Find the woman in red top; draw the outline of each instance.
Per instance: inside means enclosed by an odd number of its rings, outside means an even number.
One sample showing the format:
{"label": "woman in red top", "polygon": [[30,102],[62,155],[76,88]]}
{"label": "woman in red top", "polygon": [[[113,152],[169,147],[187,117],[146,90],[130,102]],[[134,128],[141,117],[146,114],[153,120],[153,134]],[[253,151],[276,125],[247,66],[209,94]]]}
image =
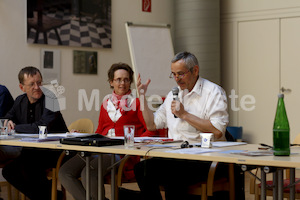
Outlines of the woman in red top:
{"label": "woman in red top", "polygon": [[[96,133],[108,136],[108,137],[119,136],[124,136],[123,127],[125,125],[135,125],[135,136],[152,136],[157,135],[157,132],[152,132],[147,130],[140,108],[140,103],[138,98],[135,98],[130,89],[131,84],[133,81],[133,71],[130,66],[124,63],[117,63],[112,65],[108,72],[108,81],[114,92],[106,97],[101,107],[98,126]],[[85,200],[86,197],[85,184],[86,179],[85,174],[85,162],[78,154],[64,163],[59,172],[59,178],[62,184],[69,193],[77,200]],[[97,199],[98,165],[97,167],[98,161],[97,155],[91,158],[91,165],[92,167],[90,172],[91,176],[91,195],[93,200]],[[130,179],[134,177],[133,168],[134,164],[139,161],[139,157],[131,157],[131,162],[127,162],[125,168],[126,173],[123,174],[125,178]],[[110,172],[107,168],[111,165],[111,154],[103,154],[103,169],[104,175]],[[116,155],[116,161],[120,160],[120,155]],[[81,177],[81,181],[77,178]]]}

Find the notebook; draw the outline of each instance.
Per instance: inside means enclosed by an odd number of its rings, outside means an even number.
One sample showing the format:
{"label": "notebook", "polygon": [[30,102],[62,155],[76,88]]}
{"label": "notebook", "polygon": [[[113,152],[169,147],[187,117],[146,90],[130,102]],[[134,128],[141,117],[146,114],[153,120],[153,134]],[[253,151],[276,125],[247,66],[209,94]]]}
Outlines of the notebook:
{"label": "notebook", "polygon": [[75,145],[88,146],[99,146],[97,147],[103,146],[122,145],[124,144],[124,140],[122,139],[115,139],[111,138],[98,134],[93,134],[91,135],[78,137],[68,138],[61,138],[60,141],[61,144]]}

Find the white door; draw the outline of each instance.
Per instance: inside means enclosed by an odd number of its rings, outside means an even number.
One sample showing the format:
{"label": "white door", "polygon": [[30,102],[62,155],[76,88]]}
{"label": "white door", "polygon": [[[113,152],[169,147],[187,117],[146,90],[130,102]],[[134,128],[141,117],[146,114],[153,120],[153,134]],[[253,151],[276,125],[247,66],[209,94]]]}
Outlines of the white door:
{"label": "white door", "polygon": [[[272,135],[273,123],[275,115],[277,100],[277,95],[279,92],[279,59],[280,55],[279,50],[279,22],[278,18],[273,20],[263,20],[239,22],[238,27],[238,91],[239,101],[244,100],[239,105],[238,117],[239,125],[243,127],[243,137],[247,142],[256,143],[264,143],[272,145]],[[255,104],[247,104],[252,98],[255,98]]]}
{"label": "white door", "polygon": [[290,142],[293,142],[294,138],[300,133],[300,75],[300,16],[295,18],[289,18],[281,19],[281,86],[292,91],[288,92],[284,92],[285,96],[285,103],[288,117],[290,126]]}

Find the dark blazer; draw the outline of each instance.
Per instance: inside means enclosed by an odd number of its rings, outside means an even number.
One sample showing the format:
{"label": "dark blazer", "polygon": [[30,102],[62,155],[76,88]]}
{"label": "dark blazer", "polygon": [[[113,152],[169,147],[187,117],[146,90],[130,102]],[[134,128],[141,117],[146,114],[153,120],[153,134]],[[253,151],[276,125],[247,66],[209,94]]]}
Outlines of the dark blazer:
{"label": "dark blazer", "polygon": [[11,94],[8,89],[4,85],[0,85],[0,118],[4,117],[6,113],[10,110],[14,103],[14,100]]}
{"label": "dark blazer", "polygon": [[68,131],[67,127],[60,111],[54,112],[50,110],[45,107],[45,95],[42,96],[37,102],[33,104],[35,113],[34,114],[34,122],[30,124],[28,117],[28,106],[30,103],[26,94],[21,94],[23,95],[18,96],[15,101],[13,106],[9,112],[4,117],[12,120],[16,125],[14,130],[18,133],[38,133],[38,126],[43,125],[47,126],[48,133],[63,133]]}

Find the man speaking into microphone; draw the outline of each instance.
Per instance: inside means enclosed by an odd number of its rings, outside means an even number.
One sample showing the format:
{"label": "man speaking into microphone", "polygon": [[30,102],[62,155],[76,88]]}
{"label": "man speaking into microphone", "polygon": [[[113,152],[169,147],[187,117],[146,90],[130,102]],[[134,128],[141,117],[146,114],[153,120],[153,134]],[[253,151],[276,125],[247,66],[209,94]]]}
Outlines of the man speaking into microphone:
{"label": "man speaking into microphone", "polygon": [[[172,89],[167,96],[164,102],[155,113],[150,110],[144,97],[151,81],[149,79],[143,84],[139,75],[137,81],[137,89],[140,97],[140,101],[144,102],[143,116],[147,126],[147,129],[152,131],[157,129],[168,128],[168,137],[177,140],[201,142],[200,137],[200,133],[213,133],[215,140],[225,140],[225,133],[228,122],[227,101],[226,95],[223,89],[219,86],[199,76],[199,66],[197,58],[192,54],[188,52],[179,52],[171,61],[171,73],[169,77],[175,80],[178,86]],[[186,199],[188,185],[207,179],[208,170],[210,166],[210,162],[206,162],[186,160],[155,158],[143,161],[135,166],[135,174],[144,199],[154,200],[161,199],[159,185],[163,185],[165,189],[167,199]],[[218,166],[218,171],[222,168],[222,166]]]}

